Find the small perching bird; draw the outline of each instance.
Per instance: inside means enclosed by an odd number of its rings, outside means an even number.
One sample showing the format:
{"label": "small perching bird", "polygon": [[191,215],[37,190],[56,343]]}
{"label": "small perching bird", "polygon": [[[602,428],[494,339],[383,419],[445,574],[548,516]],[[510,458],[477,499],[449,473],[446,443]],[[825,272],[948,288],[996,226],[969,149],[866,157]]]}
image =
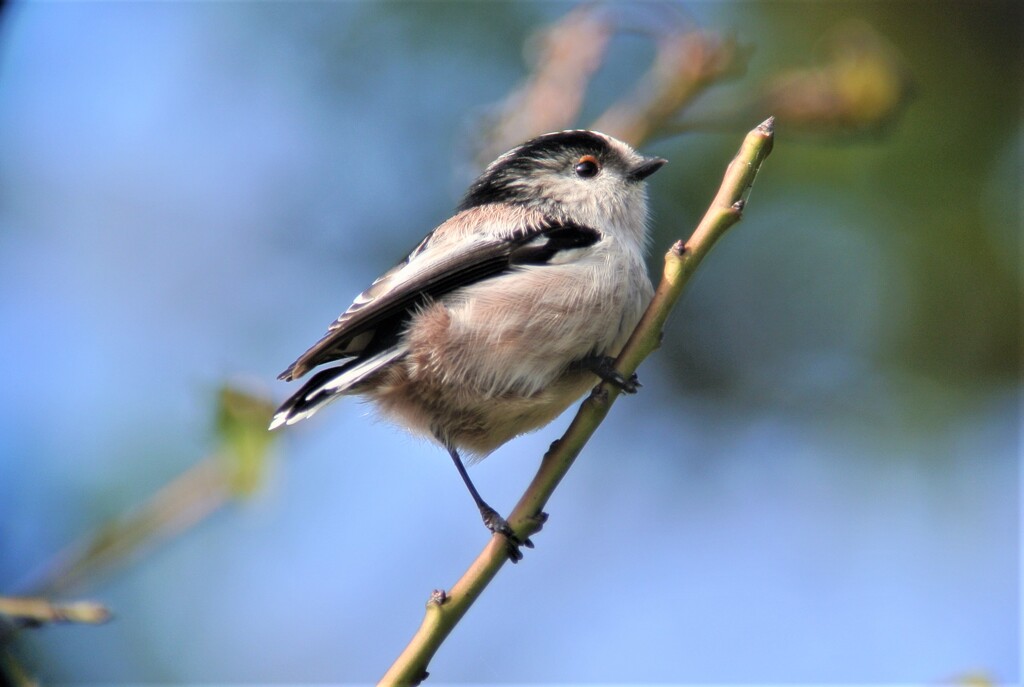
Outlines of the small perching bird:
{"label": "small perching bird", "polygon": [[431,437],[447,449],[489,529],[509,537],[512,560],[520,558],[516,537],[506,521],[481,498],[465,470],[459,451],[479,460],[513,437],[546,425],[603,378],[630,392],[637,390],[635,379],[623,379],[611,365],[638,321],[653,292],[644,262],[648,209],[644,180],[666,163],[664,159],[643,157],[621,141],[593,131],[572,130],[538,136],[495,159],[470,187],[455,215],[429,234],[403,261],[376,280],[329,328],[326,334],[278,377],[289,382],[326,363],[342,361],[313,375],[275,414],[269,429],[302,421],[339,396],[360,395],[374,402],[382,413],[414,433]]}

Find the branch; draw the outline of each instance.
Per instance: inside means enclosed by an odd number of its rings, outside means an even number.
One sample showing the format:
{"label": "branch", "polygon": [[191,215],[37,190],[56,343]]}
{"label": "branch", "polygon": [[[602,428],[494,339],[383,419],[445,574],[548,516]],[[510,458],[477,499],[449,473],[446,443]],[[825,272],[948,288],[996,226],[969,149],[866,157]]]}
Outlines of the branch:
{"label": "branch", "polygon": [[22,686],[39,685],[38,681],[34,679],[16,658],[10,645],[20,629],[40,627],[46,625],[71,623],[86,624],[103,624],[111,618],[111,612],[103,605],[89,601],[79,601],[68,603],[56,603],[44,598],[0,596],[0,683]]}
{"label": "branch", "polygon": [[[688,242],[678,241],[666,255],[663,277],[648,308],[617,360],[616,369],[627,379],[641,363],[659,345],[665,321],[696,268],[727,229],[739,221],[749,192],[761,164],[772,149],[774,118],[770,118],[747,134],[738,153],[728,167],[719,192]],[[448,593],[437,589],[429,600],[423,622],[410,642],[381,680],[380,684],[417,684],[427,677],[427,665],[444,640],[508,559],[506,539],[501,535],[494,535],[482,552]],[[521,541],[540,529],[542,520],[539,516],[551,495],[593,433],[607,414],[620,391],[602,382],[583,403],[567,431],[545,455],[536,475],[507,520]]]}
{"label": "branch", "polygon": [[0,617],[8,618],[16,623],[34,626],[57,623],[103,624],[111,618],[110,611],[103,605],[87,601],[81,601],[69,603],[56,603],[43,598],[19,597],[0,597]]}

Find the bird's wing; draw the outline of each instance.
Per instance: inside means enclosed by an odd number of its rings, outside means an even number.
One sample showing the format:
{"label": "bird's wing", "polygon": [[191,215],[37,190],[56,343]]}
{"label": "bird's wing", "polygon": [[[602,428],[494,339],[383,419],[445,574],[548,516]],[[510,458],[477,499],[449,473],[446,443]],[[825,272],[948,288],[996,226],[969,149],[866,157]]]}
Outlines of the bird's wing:
{"label": "bird's wing", "polygon": [[377,329],[386,326],[397,331],[417,306],[464,286],[495,276],[518,265],[547,263],[567,251],[591,246],[601,239],[600,231],[583,225],[556,221],[537,213],[521,209],[498,210],[495,206],[483,206],[467,210],[457,215],[430,234],[400,263],[380,277],[330,326],[326,334],[281,374],[278,379],[289,381],[302,376],[316,366],[335,360],[359,355],[373,339]]}

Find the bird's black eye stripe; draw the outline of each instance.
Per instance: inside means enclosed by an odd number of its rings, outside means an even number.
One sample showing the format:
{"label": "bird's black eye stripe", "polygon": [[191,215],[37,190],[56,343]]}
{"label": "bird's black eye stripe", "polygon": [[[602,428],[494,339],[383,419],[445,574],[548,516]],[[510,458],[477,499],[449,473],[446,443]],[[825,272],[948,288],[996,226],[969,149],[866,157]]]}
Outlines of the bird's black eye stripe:
{"label": "bird's black eye stripe", "polygon": [[596,158],[592,155],[584,155],[579,159],[574,168],[575,173],[582,178],[591,178],[597,175],[600,170],[600,164]]}

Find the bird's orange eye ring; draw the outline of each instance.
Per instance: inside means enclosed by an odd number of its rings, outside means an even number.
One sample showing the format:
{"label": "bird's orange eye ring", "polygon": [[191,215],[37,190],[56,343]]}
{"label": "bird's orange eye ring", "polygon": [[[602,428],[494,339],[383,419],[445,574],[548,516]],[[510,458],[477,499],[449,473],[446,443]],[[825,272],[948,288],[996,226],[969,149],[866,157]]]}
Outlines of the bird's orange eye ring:
{"label": "bird's orange eye ring", "polygon": [[599,162],[595,156],[587,154],[581,157],[575,165],[574,170],[577,175],[582,178],[591,178],[597,175],[600,171],[601,167]]}

